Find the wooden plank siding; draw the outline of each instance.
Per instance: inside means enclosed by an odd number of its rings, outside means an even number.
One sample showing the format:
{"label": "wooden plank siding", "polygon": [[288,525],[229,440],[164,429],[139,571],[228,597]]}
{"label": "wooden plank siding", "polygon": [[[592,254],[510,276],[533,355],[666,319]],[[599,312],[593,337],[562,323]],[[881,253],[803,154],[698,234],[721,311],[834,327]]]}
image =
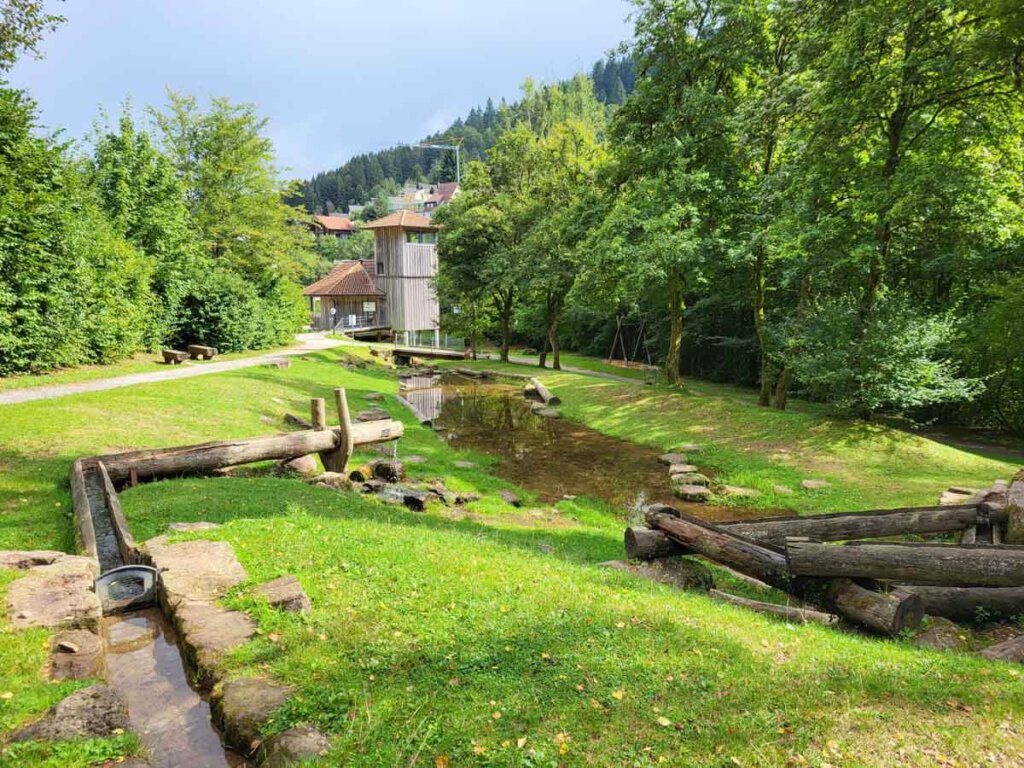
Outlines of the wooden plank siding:
{"label": "wooden plank siding", "polygon": [[436,278],[438,265],[435,244],[406,243],[405,230],[399,227],[389,227],[375,232],[375,253],[377,265],[376,285],[385,292],[390,327],[396,331],[413,331],[432,330],[439,327],[439,307],[433,282]]}

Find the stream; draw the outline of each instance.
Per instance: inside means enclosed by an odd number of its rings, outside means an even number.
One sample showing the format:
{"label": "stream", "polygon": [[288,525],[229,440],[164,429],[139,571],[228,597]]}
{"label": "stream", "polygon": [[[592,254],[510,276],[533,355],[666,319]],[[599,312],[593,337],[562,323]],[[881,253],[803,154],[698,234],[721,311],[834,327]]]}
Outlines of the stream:
{"label": "stream", "polygon": [[469,450],[498,458],[493,473],[537,494],[541,503],[554,503],[568,496],[594,497],[624,512],[633,512],[650,503],[667,503],[710,521],[769,515],[770,511],[683,502],[672,495],[667,467],[657,462],[662,450],[609,436],[570,420],[542,416],[534,412],[534,402],[524,397],[522,388],[502,380],[481,380],[446,372],[437,376],[412,376],[403,378],[401,394],[432,422],[439,437],[455,448]]}

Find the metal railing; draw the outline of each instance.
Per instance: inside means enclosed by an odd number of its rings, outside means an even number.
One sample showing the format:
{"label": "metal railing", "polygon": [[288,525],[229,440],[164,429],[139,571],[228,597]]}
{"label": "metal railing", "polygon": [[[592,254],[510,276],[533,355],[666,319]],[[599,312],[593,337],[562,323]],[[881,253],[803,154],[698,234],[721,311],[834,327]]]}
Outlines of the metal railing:
{"label": "metal railing", "polygon": [[389,324],[386,312],[377,311],[379,312],[360,314],[349,314],[341,315],[337,320],[334,327],[335,332],[343,332],[371,329],[387,328]]}

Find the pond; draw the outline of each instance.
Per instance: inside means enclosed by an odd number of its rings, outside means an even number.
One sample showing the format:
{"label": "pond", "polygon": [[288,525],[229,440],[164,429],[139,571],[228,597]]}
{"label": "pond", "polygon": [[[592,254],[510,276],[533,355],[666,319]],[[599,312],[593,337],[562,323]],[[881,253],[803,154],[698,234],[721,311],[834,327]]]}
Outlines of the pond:
{"label": "pond", "polygon": [[658,461],[659,449],[605,435],[590,428],[569,420],[536,414],[535,403],[523,396],[523,388],[503,380],[482,380],[451,373],[436,376],[412,376],[403,378],[401,394],[432,422],[440,438],[453,447],[489,455],[498,459],[492,470],[498,476],[535,493],[543,503],[554,503],[568,496],[586,496],[599,499],[623,511],[633,511],[648,503],[665,503],[712,521],[769,514],[765,511],[683,502],[672,496],[667,467]]}

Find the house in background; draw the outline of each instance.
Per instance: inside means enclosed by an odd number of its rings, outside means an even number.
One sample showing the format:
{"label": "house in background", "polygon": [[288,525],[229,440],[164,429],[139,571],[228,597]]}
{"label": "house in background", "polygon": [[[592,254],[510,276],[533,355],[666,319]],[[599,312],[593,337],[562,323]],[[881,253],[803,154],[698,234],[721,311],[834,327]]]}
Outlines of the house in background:
{"label": "house in background", "polygon": [[329,236],[339,238],[346,238],[352,236],[355,232],[355,226],[352,221],[348,217],[337,215],[316,215],[313,220],[312,229],[314,233],[317,237]]}
{"label": "house in background", "polygon": [[437,241],[438,227],[423,215],[403,210],[364,225],[374,233],[375,275],[377,287],[383,292],[390,327],[399,341],[406,344],[429,343],[437,346],[439,342],[440,312],[434,282],[438,274]]}
{"label": "house in background", "polygon": [[374,278],[375,269],[373,261],[339,261],[326,276],[304,289],[304,295],[308,297],[314,327],[322,329],[339,329],[347,332],[378,333],[389,329],[387,309],[383,292],[377,285]]}
{"label": "house in background", "polygon": [[435,191],[424,201],[423,210],[424,215],[431,216],[434,210],[446,204],[458,193],[460,186],[457,182],[443,182],[435,185]]}
{"label": "house in background", "polygon": [[428,183],[408,181],[402,188],[399,194],[388,198],[388,212],[395,212],[404,210],[422,214],[428,217],[438,207],[447,203],[457,192],[460,186],[455,182]]}

